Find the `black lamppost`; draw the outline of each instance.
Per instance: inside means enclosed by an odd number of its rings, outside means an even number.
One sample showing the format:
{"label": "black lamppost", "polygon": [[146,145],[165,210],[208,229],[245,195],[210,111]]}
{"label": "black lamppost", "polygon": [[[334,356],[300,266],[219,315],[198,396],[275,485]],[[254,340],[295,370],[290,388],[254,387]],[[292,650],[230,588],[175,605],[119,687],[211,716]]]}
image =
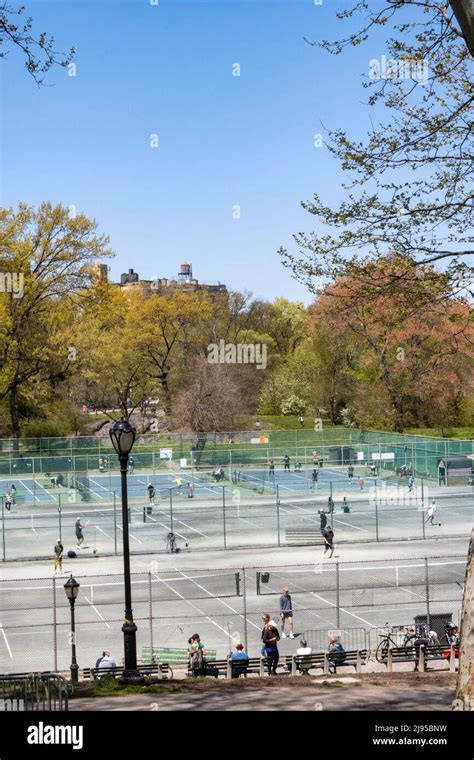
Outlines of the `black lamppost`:
{"label": "black lamppost", "polygon": [[76,656],[75,633],[75,602],[79,592],[80,584],[75,580],[71,574],[69,579],[64,585],[64,589],[67,597],[70,603],[71,617],[71,634],[72,656],[70,669],[71,673],[71,679],[72,683],[78,683],[78,673],[79,667],[77,663]]}
{"label": "black lamppost", "polygon": [[125,665],[123,675],[119,680],[124,682],[143,683],[143,678],[137,669],[136,638],[136,632],[137,628],[133,620],[131,592],[130,563],[128,509],[127,474],[129,456],[135,440],[136,432],[128,420],[123,419],[112,424],[109,432],[111,440],[120,461],[122,508],[123,544],[125,606],[125,619],[122,628],[124,636],[124,655]]}

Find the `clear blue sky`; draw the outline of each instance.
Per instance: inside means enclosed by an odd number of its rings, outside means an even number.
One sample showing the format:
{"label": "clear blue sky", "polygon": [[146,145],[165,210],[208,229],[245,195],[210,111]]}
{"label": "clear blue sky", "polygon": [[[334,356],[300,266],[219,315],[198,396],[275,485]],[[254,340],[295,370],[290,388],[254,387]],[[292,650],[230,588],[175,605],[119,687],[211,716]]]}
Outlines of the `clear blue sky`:
{"label": "clear blue sky", "polygon": [[[217,0],[213,2],[162,0],[155,6],[148,0],[60,1],[24,0],[36,31],[46,30],[54,35],[57,49],[77,48],[77,77],[70,77],[64,68],[50,71],[45,86],[38,89],[15,51],[2,63],[2,205],[14,206],[21,200],[35,205],[44,200],[72,205],[98,221],[100,230],[109,234],[117,257],[110,262],[112,279],[132,266],[144,278],[175,275],[182,260],[192,261],[194,273],[202,282],[224,282],[231,288],[252,291],[255,296],[271,299],[279,295],[309,302],[310,296],[282,266],[276,252],[280,245],[292,247],[292,233],[314,229],[314,220],[299,204],[318,190],[330,204],[342,199],[339,167],[324,148],[313,147],[313,136],[323,128],[347,127],[361,135],[369,126],[369,110],[363,103],[362,75],[368,75],[369,59],[386,53],[381,38],[337,58],[305,43],[303,38],[335,38],[354,28],[355,21],[337,22],[334,14],[349,1],[327,0],[316,6],[313,0]],[[150,134],[159,134],[159,148],[150,148]],[[241,219],[232,219],[232,206],[241,206]],[[232,64],[240,63],[241,77],[232,76]]]}

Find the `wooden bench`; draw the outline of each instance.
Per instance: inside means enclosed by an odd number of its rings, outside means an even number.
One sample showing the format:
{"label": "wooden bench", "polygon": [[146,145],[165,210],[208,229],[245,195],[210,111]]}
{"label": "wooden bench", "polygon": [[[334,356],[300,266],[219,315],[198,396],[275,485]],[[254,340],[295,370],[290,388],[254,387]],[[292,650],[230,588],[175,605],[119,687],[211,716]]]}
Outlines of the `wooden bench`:
{"label": "wooden bench", "polygon": [[[137,665],[137,669],[142,676],[156,676],[161,679],[173,678],[173,673],[168,663],[151,663],[149,664],[141,664]],[[84,680],[101,680],[107,677],[117,678],[123,674],[124,666],[107,669],[93,668],[83,668],[82,675]]]}
{"label": "wooden bench", "polygon": [[[211,661],[206,656],[206,662],[209,667],[210,673],[202,673],[203,676],[215,676],[215,671],[217,671],[217,676],[222,675],[229,679],[242,677],[247,677],[248,673],[253,673],[262,677],[266,675],[267,671],[267,657],[257,656],[259,657],[249,657],[245,663],[240,660],[232,660],[230,657],[225,659]],[[286,667],[284,663],[280,660],[278,667]],[[188,668],[188,676],[192,676],[192,671]],[[284,673],[288,673],[287,667]]]}
{"label": "wooden bench", "polygon": [[327,652],[314,653],[310,655],[297,655],[287,656],[286,661],[287,666],[291,671],[291,675],[297,675],[297,673],[308,674],[311,669],[316,668],[321,668],[324,673],[337,673],[337,668],[349,666],[354,667],[357,673],[361,673],[362,665],[368,664],[369,654],[368,650],[353,650],[345,652],[344,660],[340,662],[335,662],[331,660],[331,655]]}
{"label": "wooden bench", "polygon": [[[388,672],[392,672],[394,663],[401,662],[413,662],[417,671],[425,672],[427,661],[442,660],[449,661],[450,672],[455,672],[455,653],[456,655],[454,644],[450,647],[446,645],[427,645],[421,644],[417,646],[393,647],[388,649],[387,656],[382,658],[381,662],[386,665]],[[449,649],[449,658],[446,657],[446,653]]]}
{"label": "wooden bench", "polygon": [[322,545],[322,535],[320,529],[316,528],[310,528],[302,527],[300,528],[289,528],[285,529],[285,542],[290,545],[318,543]]}
{"label": "wooden bench", "polygon": [[[146,664],[149,663],[161,663],[165,662],[169,664],[182,665],[189,665],[189,654],[187,648],[179,648],[153,647],[152,651],[150,647],[142,647],[141,654],[141,662]],[[216,660],[216,651],[212,650],[206,649],[205,659],[209,662]]]}

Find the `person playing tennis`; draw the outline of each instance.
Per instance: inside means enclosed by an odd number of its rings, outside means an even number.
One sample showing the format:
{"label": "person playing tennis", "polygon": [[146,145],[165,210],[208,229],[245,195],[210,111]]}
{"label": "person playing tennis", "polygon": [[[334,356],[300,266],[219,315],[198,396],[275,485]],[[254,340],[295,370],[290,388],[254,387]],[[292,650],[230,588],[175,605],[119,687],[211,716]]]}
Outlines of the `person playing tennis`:
{"label": "person playing tennis", "polygon": [[82,532],[83,528],[87,527],[88,523],[82,524],[79,516],[76,520],[75,526],[76,544],[76,548],[79,549],[84,541],[84,537]]}

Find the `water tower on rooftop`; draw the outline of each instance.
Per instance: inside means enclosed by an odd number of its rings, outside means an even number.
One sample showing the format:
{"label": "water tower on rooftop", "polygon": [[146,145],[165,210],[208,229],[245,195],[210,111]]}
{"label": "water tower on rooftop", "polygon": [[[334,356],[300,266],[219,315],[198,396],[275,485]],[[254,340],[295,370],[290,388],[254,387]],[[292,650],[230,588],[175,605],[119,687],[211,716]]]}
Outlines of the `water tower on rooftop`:
{"label": "water tower on rooftop", "polygon": [[180,284],[184,284],[192,282],[192,265],[187,262],[183,262],[180,267],[180,271],[178,274],[178,280]]}

